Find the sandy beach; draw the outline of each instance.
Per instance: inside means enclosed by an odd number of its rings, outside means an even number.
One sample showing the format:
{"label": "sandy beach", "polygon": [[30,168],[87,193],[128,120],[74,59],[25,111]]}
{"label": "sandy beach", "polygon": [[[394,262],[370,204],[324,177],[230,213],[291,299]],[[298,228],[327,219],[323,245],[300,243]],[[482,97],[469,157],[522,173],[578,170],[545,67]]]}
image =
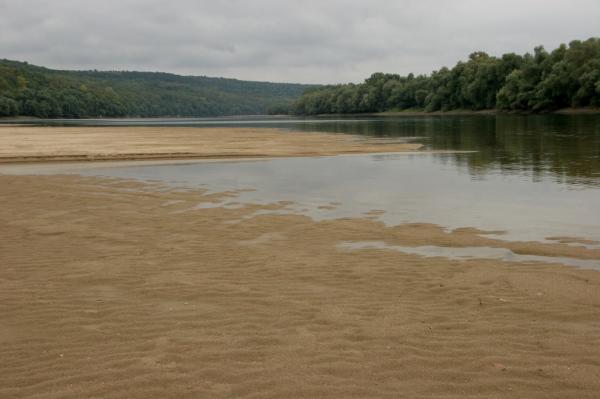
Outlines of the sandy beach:
{"label": "sandy beach", "polygon": [[[263,214],[288,209],[290,203],[236,204],[236,192],[212,193],[199,190],[178,190],[151,183],[78,176],[0,176],[0,398],[398,398],[596,398],[600,389],[600,272],[541,262],[505,262],[487,259],[457,260],[423,257],[389,249],[347,249],[339,244],[368,241],[411,247],[423,245],[507,248],[518,254],[600,260],[600,250],[571,244],[579,242],[573,237],[555,237],[555,243],[509,242],[487,237],[471,227],[449,231],[433,224],[407,224],[389,227],[372,218],[378,211],[360,218],[315,221],[301,214]],[[194,142],[194,129],[173,129],[190,142],[185,145],[162,136],[159,129],[149,129],[151,146],[143,147],[133,128],[108,128],[116,139],[126,133],[127,146],[118,141],[106,146],[90,132],[78,143],[60,141],[75,133],[71,128],[23,128],[24,144],[18,149],[17,133],[2,133],[2,157],[16,160],[70,156],[121,156],[174,153],[267,155],[318,154],[329,151],[373,151],[382,145],[358,142],[351,136],[312,135],[305,145],[292,134],[269,133],[251,129],[207,129],[205,137],[215,138],[209,150]],[[223,202],[237,206],[197,207],[199,203]],[[273,134],[268,146],[260,143],[266,134]],[[385,151],[390,151],[406,144],[388,144]],[[247,138],[243,145],[234,136]],[[337,145],[323,148],[331,140]]]}
{"label": "sandy beach", "polygon": [[[0,163],[31,162],[125,160],[170,159],[191,159],[269,157],[294,156],[319,156],[343,154],[384,152],[382,145],[378,139],[338,134],[310,133],[284,133],[275,129],[243,128],[145,127],[51,127],[29,126],[0,126]],[[423,145],[416,143],[385,143],[385,151],[394,152],[418,150]]]}

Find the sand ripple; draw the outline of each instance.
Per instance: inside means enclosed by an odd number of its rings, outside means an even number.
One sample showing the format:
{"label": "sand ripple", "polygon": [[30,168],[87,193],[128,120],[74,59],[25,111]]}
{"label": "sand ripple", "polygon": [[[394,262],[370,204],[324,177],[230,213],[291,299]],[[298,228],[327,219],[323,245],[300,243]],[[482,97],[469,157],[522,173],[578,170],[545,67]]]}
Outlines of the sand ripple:
{"label": "sand ripple", "polygon": [[[378,241],[405,246],[499,247],[502,242],[480,236],[472,228],[451,232],[434,225],[407,225],[390,228],[368,218],[315,222],[301,215],[252,215],[261,210],[278,210],[282,204],[200,209],[194,205],[206,200],[201,192],[158,191],[140,184],[75,177],[0,177],[0,398],[189,398],[376,397],[597,398],[600,391],[600,273],[593,271],[535,262],[509,263],[491,259],[452,260],[371,248],[343,252],[336,246],[343,241]],[[600,251],[565,244],[513,243],[509,249],[518,254],[600,259]]]}

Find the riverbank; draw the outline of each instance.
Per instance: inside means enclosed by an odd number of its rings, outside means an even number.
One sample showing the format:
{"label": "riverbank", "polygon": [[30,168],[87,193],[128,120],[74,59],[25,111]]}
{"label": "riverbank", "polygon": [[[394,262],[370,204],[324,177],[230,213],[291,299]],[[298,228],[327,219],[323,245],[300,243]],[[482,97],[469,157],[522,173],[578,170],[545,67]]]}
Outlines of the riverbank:
{"label": "riverbank", "polygon": [[370,115],[387,116],[466,116],[489,115],[545,115],[549,114],[572,115],[595,115],[600,114],[600,107],[587,107],[585,108],[566,108],[544,113],[505,111],[500,111],[495,109],[477,110],[461,110],[439,111],[428,112],[420,110],[390,111],[372,114]]}
{"label": "riverbank", "polygon": [[415,151],[423,147],[420,143],[392,143],[374,138],[337,134],[317,133],[290,133],[274,129],[244,128],[147,127],[53,127],[31,126],[0,126],[0,163],[33,162],[124,160],[170,159],[247,158],[300,156],[320,156],[346,154]]}
{"label": "riverbank", "polygon": [[600,259],[600,251],[562,243],[510,243],[483,237],[474,228],[449,231],[435,225],[415,224],[388,227],[368,217],[317,222],[300,214],[283,214],[290,203],[236,205],[235,192],[211,194],[201,191],[181,191],[128,181],[70,176],[0,176],[0,343],[0,396],[15,398],[64,398],[97,397],[126,398],[169,397],[395,397],[400,393],[413,397],[463,397],[594,398],[600,388],[600,340],[600,272],[538,262],[519,263],[477,259],[463,261],[419,256],[384,248],[347,249],[340,244],[359,241],[384,242],[391,246],[510,247],[515,253]]}
{"label": "riverbank", "polygon": [[354,116],[358,117],[363,116],[378,116],[401,117],[426,116],[484,116],[507,115],[546,115],[550,114],[569,115],[596,115],[600,114],[600,107],[587,107],[585,108],[566,108],[544,113],[505,111],[500,111],[495,109],[473,110],[467,110],[463,109],[444,111],[428,111],[417,109],[411,109],[396,111],[388,111],[372,113],[346,114],[322,114],[317,116]]}

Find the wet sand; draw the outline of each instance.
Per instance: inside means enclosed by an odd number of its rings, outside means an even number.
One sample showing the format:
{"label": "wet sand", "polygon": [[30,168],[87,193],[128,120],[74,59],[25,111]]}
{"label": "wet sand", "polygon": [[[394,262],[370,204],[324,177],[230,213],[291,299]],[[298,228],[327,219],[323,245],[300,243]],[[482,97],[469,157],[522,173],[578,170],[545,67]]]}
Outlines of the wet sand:
{"label": "wet sand", "polygon": [[0,163],[31,162],[123,160],[169,159],[235,158],[297,156],[319,156],[343,154],[416,151],[423,146],[417,143],[382,143],[379,139],[339,134],[313,133],[285,133],[276,129],[244,128],[144,127],[51,127],[29,126],[0,126]]}
{"label": "wet sand", "polygon": [[352,398],[469,398],[596,398],[600,389],[600,272],[538,262],[512,263],[493,260],[430,258],[384,249],[343,250],[340,242],[379,241],[398,246],[506,247],[519,254],[600,259],[600,250],[570,245],[570,237],[562,243],[506,242],[479,235],[479,231],[468,228],[448,232],[436,225],[414,224],[389,227],[369,218],[314,221],[303,215],[256,215],[257,210],[283,211],[289,203],[224,207],[197,207],[198,202],[235,201],[235,192],[208,195],[201,191],[178,191],[151,184],[72,176],[0,176],[0,397],[13,398]]}

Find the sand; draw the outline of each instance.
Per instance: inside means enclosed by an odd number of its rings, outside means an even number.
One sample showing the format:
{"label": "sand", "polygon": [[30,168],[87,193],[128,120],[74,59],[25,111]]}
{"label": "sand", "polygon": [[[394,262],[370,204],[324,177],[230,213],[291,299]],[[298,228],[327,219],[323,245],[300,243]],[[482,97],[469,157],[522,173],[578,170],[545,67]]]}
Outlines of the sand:
{"label": "sand", "polygon": [[436,225],[416,224],[388,227],[367,217],[316,222],[303,215],[256,215],[257,210],[283,210],[288,203],[234,207],[195,207],[199,202],[235,201],[235,192],[208,195],[200,191],[173,191],[157,185],[75,176],[0,176],[0,398],[386,398],[597,398],[600,391],[600,272],[552,264],[427,258],[390,250],[341,250],[339,242],[383,241],[391,245],[494,246],[510,248],[517,253],[600,259],[599,250],[561,243],[505,243],[468,228],[449,232]]}
{"label": "sand", "polygon": [[382,143],[379,139],[339,134],[313,133],[285,133],[276,129],[246,128],[142,127],[51,127],[29,126],[0,126],[0,163],[29,162],[122,160],[214,158],[301,156],[319,156],[343,154],[412,151],[420,149],[423,145],[416,143]]}

